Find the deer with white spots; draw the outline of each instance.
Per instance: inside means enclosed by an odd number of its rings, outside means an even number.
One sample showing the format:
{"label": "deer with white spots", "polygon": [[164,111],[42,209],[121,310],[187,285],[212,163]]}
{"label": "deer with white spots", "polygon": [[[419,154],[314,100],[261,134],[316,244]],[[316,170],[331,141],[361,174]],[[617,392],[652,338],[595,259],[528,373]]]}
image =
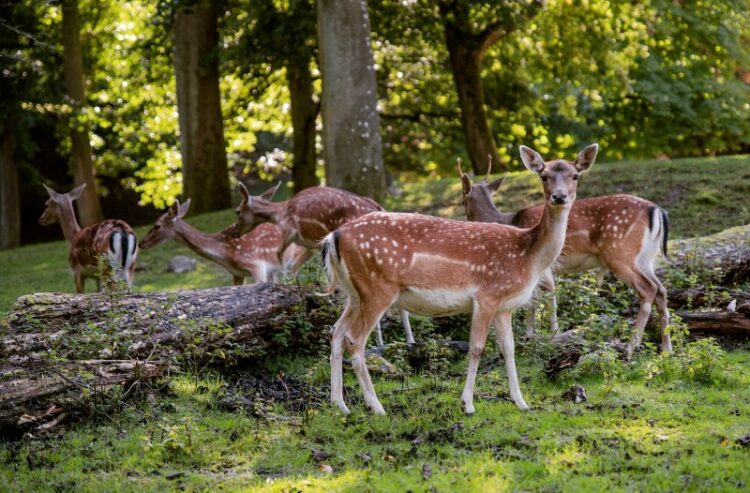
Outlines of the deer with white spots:
{"label": "deer with white spots", "polygon": [[[76,218],[73,202],[80,197],[86,185],[84,184],[63,195],[44,185],[49,195],[43,214],[39,219],[40,225],[49,225],[56,222],[60,223],[65,238],[69,246],[69,263],[73,272],[76,292],[85,293],[85,278],[96,279],[98,291],[102,289],[101,276],[107,283],[115,280],[124,281],[129,288],[132,284],[138,250],[136,237],[132,229],[125,221],[111,219],[81,228]],[[99,262],[104,256],[105,262]]]}
{"label": "deer with white spots", "polygon": [[168,211],[160,216],[146,236],[139,244],[142,249],[151,248],[169,240],[174,240],[184,245],[200,256],[218,264],[225,268],[232,276],[234,285],[243,285],[245,277],[252,276],[255,282],[279,281],[282,274],[296,272],[305,261],[306,250],[296,245],[291,245],[282,253],[283,236],[281,230],[274,224],[264,224],[241,236],[236,236],[236,223],[214,234],[203,233],[183,220],[188,211],[190,199],[182,204],[178,201],[170,207]]}
{"label": "deer with white spots", "polygon": [[528,302],[542,274],[557,258],[563,247],[570,208],[576,196],[576,187],[579,174],[591,168],[598,146],[592,145],[583,150],[574,162],[559,160],[545,162],[538,153],[524,146],[520,148],[522,161],[528,169],[538,174],[543,182],[545,201],[542,215],[533,227],[522,229],[504,225],[458,221],[415,214],[374,212],[346,224],[324,239],[324,255],[331,291],[339,287],[348,297],[343,313],[333,328],[331,347],[331,401],[345,413],[349,412],[343,397],[342,361],[344,349],[348,351],[367,405],[377,414],[384,414],[384,410],[376,395],[365,361],[364,345],[371,331],[384,312],[392,305],[426,316],[446,316],[461,313],[472,313],[470,337],[468,374],[462,396],[465,413],[474,413],[473,396],[477,368],[492,322],[506,363],[511,399],[522,410],[529,408],[522,397],[515,366],[511,314],[514,309]]}
{"label": "deer with white spots", "polygon": [[[629,359],[642,342],[643,333],[651,312],[652,304],[656,303],[659,312],[662,350],[668,353],[673,352],[668,327],[667,291],[654,273],[654,261],[660,249],[666,258],[669,223],[667,212],[650,201],[630,195],[619,194],[576,200],[570,211],[565,242],[562,253],[553,268],[544,273],[540,287],[551,292],[549,309],[552,333],[558,332],[554,274],[571,274],[598,268],[599,284],[608,270],[637,291],[640,301],[640,307],[630,341],[622,348]],[[492,196],[502,183],[504,178],[489,182],[489,170],[486,179],[474,184],[459,166],[463,189],[463,200],[467,217],[471,221],[505,224],[525,228],[536,224],[543,213],[544,206],[540,205],[524,209],[516,213],[499,212],[493,203]],[[533,334],[534,310],[532,306],[527,321],[527,335]]]}
{"label": "deer with white spots", "polygon": [[[237,210],[237,233],[242,234],[261,224],[269,222],[278,225],[283,233],[283,248],[293,243],[308,249],[306,255],[300,260],[300,264],[304,263],[319,247],[321,240],[327,235],[346,223],[370,212],[384,210],[378,203],[371,199],[332,187],[312,187],[304,189],[287,201],[272,203],[272,199],[281,184],[279,183],[259,196],[251,196],[244,184],[239,183],[239,189],[243,199]],[[415,343],[407,311],[401,310],[401,316],[405,331],[407,344]],[[382,333],[378,322],[376,335],[378,347],[383,347]]]}

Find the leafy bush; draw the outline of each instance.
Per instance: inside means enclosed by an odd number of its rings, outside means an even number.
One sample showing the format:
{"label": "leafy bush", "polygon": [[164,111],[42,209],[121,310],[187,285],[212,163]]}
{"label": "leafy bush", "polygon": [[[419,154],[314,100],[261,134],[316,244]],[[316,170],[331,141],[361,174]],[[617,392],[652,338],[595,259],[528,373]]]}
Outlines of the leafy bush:
{"label": "leafy bush", "polygon": [[715,383],[724,379],[724,373],[726,369],[726,355],[724,351],[714,338],[705,338],[688,343],[681,349],[672,354],[660,354],[646,363],[645,369],[647,378],[667,381],[681,379],[707,384]]}

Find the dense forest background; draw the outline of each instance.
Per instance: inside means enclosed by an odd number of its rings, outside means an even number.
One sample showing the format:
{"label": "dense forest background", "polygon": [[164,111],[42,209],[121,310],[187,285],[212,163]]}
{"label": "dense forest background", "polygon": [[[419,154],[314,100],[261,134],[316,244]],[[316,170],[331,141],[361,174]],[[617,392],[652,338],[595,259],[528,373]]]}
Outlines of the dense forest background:
{"label": "dense forest background", "polygon": [[324,182],[378,198],[398,187],[398,180],[426,180],[453,173],[457,157],[484,174],[490,157],[495,171],[519,167],[514,151],[521,142],[547,155],[571,155],[580,145],[599,141],[602,159],[668,158],[749,152],[750,141],[750,7],[747,1],[652,0],[641,2],[594,0],[500,1],[436,0],[158,0],[26,0],[19,2],[5,0],[0,9],[0,249],[60,236],[59,228],[41,228],[35,223],[46,199],[43,182],[63,192],[82,182],[90,185],[78,204],[81,221],[86,224],[103,217],[119,217],[140,225],[182,194],[193,199],[192,213],[231,206],[231,184],[238,179],[262,189],[264,180],[287,178],[294,190]]}

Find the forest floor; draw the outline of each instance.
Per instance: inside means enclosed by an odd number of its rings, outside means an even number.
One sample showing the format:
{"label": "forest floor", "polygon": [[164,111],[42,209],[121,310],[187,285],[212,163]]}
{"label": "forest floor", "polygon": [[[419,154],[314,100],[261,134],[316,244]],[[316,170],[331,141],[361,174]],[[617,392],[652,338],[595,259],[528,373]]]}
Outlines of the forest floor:
{"label": "forest floor", "polygon": [[[549,380],[542,370],[550,349],[543,336],[518,343],[517,362],[524,396],[533,409],[522,413],[510,402],[504,364],[490,341],[480,368],[475,416],[464,416],[459,399],[465,372],[465,357],[454,357],[428,344],[428,364],[412,367],[405,357],[390,359],[402,372],[397,376],[374,376],[376,389],[389,416],[376,418],[364,409],[353,373],[345,370],[346,398],[353,413],[345,417],[328,405],[328,347],[321,347],[318,356],[301,358],[283,355],[225,374],[188,367],[140,400],[124,402],[119,412],[101,412],[91,421],[54,429],[46,435],[0,443],[0,490],[23,491],[218,491],[540,491],[675,491],[734,491],[750,488],[750,385],[750,343],[746,341],[691,341],[679,338],[675,357],[659,356],[652,333],[649,342],[630,364],[605,353]],[[750,221],[750,157],[729,157],[658,162],[597,164],[579,186],[581,196],[623,192],[650,198],[669,209],[674,238],[704,235]],[[65,244],[61,242],[30,246],[0,254],[0,317],[20,294],[38,291],[72,291]],[[561,283],[560,312],[563,327],[586,326],[627,332],[625,315],[635,298],[622,284],[611,282],[597,292],[590,275]],[[171,242],[140,254],[146,270],[137,273],[135,289],[148,291],[226,285],[230,277],[220,268],[200,258],[197,271],[186,274],[163,273],[169,257],[189,251]],[[452,177],[440,181],[406,185],[402,196],[389,199],[388,208],[461,217],[460,182]],[[538,202],[541,196],[531,173],[513,173],[502,187],[497,203],[508,211]],[[232,210],[189,218],[195,226],[215,232],[234,220]],[[465,338],[465,328],[450,334],[437,334],[429,319],[414,319],[416,339]],[[589,400],[577,404],[562,395],[575,383],[584,386]],[[403,340],[400,324],[390,321],[385,328],[386,341]],[[314,265],[305,271],[305,282],[320,276]]]}

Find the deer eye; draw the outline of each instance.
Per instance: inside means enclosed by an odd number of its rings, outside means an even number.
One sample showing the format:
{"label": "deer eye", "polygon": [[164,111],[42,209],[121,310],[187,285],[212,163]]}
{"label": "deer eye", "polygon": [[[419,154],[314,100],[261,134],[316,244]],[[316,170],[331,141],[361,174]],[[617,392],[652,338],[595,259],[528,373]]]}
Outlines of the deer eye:
{"label": "deer eye", "polygon": [[547,182],[549,179],[550,178],[546,176],[542,176],[541,179],[543,182]]}
{"label": "deer eye", "polygon": [[574,180],[578,180],[580,175],[578,174],[574,174],[576,175],[573,175],[572,179]]}

